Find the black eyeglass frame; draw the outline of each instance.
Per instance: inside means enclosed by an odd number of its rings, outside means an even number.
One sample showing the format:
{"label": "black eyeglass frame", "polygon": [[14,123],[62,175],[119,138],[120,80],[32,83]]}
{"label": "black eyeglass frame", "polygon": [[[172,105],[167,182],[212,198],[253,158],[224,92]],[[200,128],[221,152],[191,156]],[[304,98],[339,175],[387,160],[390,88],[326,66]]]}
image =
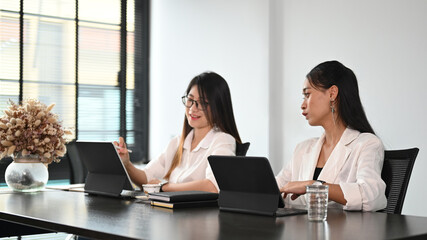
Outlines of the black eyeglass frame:
{"label": "black eyeglass frame", "polygon": [[[200,110],[205,110],[208,104],[208,103],[203,101],[197,100],[199,101],[190,98],[187,96],[182,96],[182,103],[183,103],[185,107],[190,108],[196,103],[196,108]],[[187,102],[191,102],[191,103],[188,107]]]}

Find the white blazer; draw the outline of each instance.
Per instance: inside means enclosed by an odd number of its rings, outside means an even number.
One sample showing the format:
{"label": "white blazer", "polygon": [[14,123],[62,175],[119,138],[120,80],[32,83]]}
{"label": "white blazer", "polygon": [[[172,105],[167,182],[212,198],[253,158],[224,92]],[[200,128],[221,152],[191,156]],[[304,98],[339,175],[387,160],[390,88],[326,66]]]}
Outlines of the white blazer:
{"label": "white blazer", "polygon": [[[346,210],[353,210],[374,211],[385,208],[387,203],[385,192],[386,185],[381,178],[381,174],[384,158],[384,147],[380,139],[374,135],[369,133],[361,133],[355,130],[347,128],[329,157],[318,178],[329,183],[339,184],[347,201],[346,206],[330,201],[328,206],[335,207],[342,207]],[[297,145],[292,160],[281,171],[276,177],[279,188],[280,188],[290,181],[295,181],[312,180],[322,146],[325,139],[325,133],[319,138],[309,139]],[[287,204],[306,205],[305,197],[301,196],[293,201],[288,195],[286,199]]]}

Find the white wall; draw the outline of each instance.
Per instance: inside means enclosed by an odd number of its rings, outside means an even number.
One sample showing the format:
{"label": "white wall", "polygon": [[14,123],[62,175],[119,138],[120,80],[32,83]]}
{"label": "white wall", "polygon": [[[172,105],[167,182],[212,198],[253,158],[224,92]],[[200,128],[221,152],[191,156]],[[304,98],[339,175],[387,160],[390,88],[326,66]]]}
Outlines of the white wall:
{"label": "white wall", "polygon": [[336,59],[353,69],[359,80],[360,93],[368,118],[387,149],[399,149],[417,146],[420,150],[414,169],[403,209],[403,214],[427,216],[427,205],[422,204],[427,195],[422,184],[425,179],[423,175],[427,167],[427,145],[425,139],[427,110],[423,103],[423,94],[426,87],[424,72],[427,66],[427,0],[379,0],[375,1],[309,0],[153,0],[152,0],[150,65],[150,148],[151,158],[162,152],[171,137],[180,133],[184,112],[180,99],[188,83],[193,76],[205,70],[216,71],[224,77],[230,85],[238,128],[244,141],[252,142],[249,154],[269,157],[275,172],[291,157],[295,145],[306,138],[320,135],[323,130],[317,127],[310,127],[301,115],[300,105],[302,99],[301,88],[306,73],[319,63],[327,60]]}
{"label": "white wall", "polygon": [[208,70],[216,72],[226,79],[230,87],[235,115],[238,128],[242,140],[251,142],[249,153],[255,155],[268,156],[268,26],[269,22],[268,11],[268,5],[262,0],[239,1],[219,0],[202,1],[198,0],[157,0],[151,2],[150,75],[150,158],[155,157],[163,151],[171,137],[180,134],[184,118],[184,107],[181,103],[181,99],[190,80],[196,75]]}

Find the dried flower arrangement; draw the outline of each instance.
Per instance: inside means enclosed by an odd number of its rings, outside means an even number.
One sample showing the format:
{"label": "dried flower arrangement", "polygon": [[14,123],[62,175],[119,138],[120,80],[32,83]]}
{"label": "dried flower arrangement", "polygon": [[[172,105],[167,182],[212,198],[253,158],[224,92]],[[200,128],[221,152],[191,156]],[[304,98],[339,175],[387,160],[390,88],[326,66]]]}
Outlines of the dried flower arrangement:
{"label": "dried flower arrangement", "polygon": [[64,129],[56,114],[52,113],[51,111],[55,104],[47,106],[36,99],[26,99],[19,105],[10,100],[8,109],[4,111],[5,115],[0,118],[0,159],[7,156],[15,155],[19,153],[25,156],[34,155],[38,155],[41,161],[49,165],[52,161],[59,162],[61,157],[65,155],[66,151],[65,143],[67,142],[65,135],[71,135],[71,131]]}

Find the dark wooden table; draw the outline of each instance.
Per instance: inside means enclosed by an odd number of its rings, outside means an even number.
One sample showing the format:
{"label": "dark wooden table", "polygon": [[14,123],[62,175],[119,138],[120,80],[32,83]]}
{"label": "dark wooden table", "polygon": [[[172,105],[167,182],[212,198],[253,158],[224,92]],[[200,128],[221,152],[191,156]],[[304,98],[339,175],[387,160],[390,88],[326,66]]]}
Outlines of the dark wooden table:
{"label": "dark wooden table", "polygon": [[226,212],[220,211],[216,208],[204,208],[182,209],[173,210],[153,207],[148,204],[138,203],[133,200],[126,200],[97,196],[91,196],[77,192],[55,191],[46,191],[35,193],[0,193],[0,219],[12,222],[60,232],[65,232],[91,238],[104,239],[281,239],[285,238],[290,239],[394,239],[402,238],[427,239],[427,217],[421,217],[375,213],[347,212],[336,209],[329,209],[327,222],[309,222],[306,215],[302,215],[278,218]]}

